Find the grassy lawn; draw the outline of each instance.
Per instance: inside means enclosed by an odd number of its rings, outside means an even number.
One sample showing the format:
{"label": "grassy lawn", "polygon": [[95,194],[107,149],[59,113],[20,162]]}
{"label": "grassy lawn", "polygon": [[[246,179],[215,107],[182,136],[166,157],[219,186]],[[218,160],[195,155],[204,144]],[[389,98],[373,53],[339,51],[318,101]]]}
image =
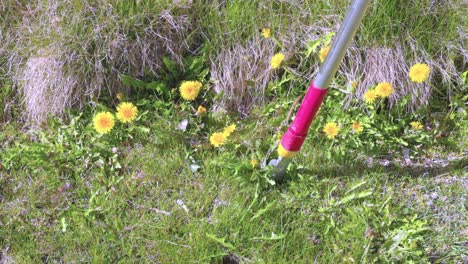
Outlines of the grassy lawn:
{"label": "grassy lawn", "polygon": [[[273,182],[268,162],[277,156],[277,145],[293,118],[303,94],[325,59],[350,1],[218,0],[203,1],[169,0],[113,1],[43,0],[25,4],[21,1],[0,2],[0,110],[0,208],[0,263],[409,263],[468,263],[468,232],[467,201],[468,175],[467,62],[465,1],[437,1],[373,0],[327,94],[303,147],[288,168],[288,176],[284,182]],[[134,110],[128,117],[118,116],[124,104]]]}
{"label": "grassy lawn", "polygon": [[[237,148],[213,149],[202,144],[190,144],[190,137],[161,118],[149,125],[151,131],[139,142],[121,144],[97,157],[79,150],[107,141],[104,136],[93,142],[82,142],[91,132],[85,129],[80,136],[71,125],[61,125],[41,135],[42,147],[21,145],[32,135],[2,139],[16,145],[16,151],[9,151],[8,155],[22,155],[21,162],[10,163],[11,169],[1,172],[0,246],[4,263],[66,262],[121,263],[149,262],[154,263],[303,263],[424,262],[456,263],[466,261],[466,216],[467,160],[463,153],[444,155],[440,151],[425,163],[406,166],[396,159],[384,166],[377,159],[372,166],[369,160],[350,156],[348,160],[339,162],[327,157],[328,145],[309,143],[291,168],[289,181],[271,186],[261,180],[268,171],[250,165],[249,153],[230,154]],[[249,140],[262,139],[261,132],[252,133],[248,126],[254,120],[244,120],[234,133],[233,142],[243,142],[247,133]],[[61,138],[71,140],[69,144],[55,145]],[[165,127],[165,133],[157,132],[158,127]]]}

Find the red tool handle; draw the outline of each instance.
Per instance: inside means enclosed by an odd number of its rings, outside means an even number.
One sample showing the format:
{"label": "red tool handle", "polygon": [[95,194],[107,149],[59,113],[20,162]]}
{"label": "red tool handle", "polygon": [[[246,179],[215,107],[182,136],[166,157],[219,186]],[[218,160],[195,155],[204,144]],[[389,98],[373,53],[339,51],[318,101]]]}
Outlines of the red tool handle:
{"label": "red tool handle", "polygon": [[312,82],[302,102],[294,120],[287,131],[284,135],[280,143],[282,147],[286,150],[290,152],[295,152],[299,151],[307,135],[310,126],[319,109],[321,104],[326,96],[328,89],[317,87]]}

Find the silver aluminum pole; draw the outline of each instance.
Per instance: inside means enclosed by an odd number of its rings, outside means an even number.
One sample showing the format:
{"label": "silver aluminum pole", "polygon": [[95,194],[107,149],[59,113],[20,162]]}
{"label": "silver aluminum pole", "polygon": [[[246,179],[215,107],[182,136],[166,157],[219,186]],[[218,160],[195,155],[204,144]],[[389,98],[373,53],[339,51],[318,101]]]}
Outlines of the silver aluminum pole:
{"label": "silver aluminum pole", "polygon": [[314,82],[315,86],[325,89],[329,87],[331,81],[334,77],[350,43],[352,40],[358,28],[366,10],[372,0],[355,0],[349,8],[335,40],[332,44],[332,46]]}
{"label": "silver aluminum pole", "polygon": [[[340,27],[339,31],[323,64],[321,67],[319,72],[314,81],[315,86],[323,89],[327,89],[335,75],[348,47],[358,28],[367,8],[372,0],[355,0],[348,9],[345,17]],[[272,178],[276,181],[281,181],[283,178],[286,170],[291,160],[279,157],[278,160],[271,160],[269,164],[274,166]]]}

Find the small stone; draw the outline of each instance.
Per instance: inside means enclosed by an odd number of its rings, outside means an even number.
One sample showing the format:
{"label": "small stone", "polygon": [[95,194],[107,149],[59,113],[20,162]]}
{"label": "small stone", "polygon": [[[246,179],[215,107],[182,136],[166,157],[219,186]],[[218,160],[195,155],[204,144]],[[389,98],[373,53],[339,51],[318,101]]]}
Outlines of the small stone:
{"label": "small stone", "polygon": [[390,165],[390,161],[386,159],[382,160],[378,163],[382,166],[385,167],[386,167]]}
{"label": "small stone", "polygon": [[189,210],[183,201],[179,199],[178,199],[174,202],[181,207],[186,213],[189,213]]}

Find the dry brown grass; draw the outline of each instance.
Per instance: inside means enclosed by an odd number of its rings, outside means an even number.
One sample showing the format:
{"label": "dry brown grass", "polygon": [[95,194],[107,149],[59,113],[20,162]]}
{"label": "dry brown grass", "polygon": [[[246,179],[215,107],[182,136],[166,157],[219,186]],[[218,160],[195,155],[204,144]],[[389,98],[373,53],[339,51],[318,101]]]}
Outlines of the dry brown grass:
{"label": "dry brown grass", "polygon": [[193,30],[190,19],[191,1],[184,1],[183,5],[176,0],[158,14],[137,13],[124,19],[117,9],[114,13],[112,3],[67,0],[63,1],[56,0],[52,1],[40,1],[26,5],[3,6],[11,14],[23,15],[13,26],[5,30],[0,54],[6,58],[10,75],[24,97],[25,118],[36,123],[43,121],[50,115],[61,115],[69,107],[81,107],[90,101],[90,95],[98,96],[103,93],[114,94],[125,89],[119,82],[119,75],[123,73],[135,76],[145,75],[145,71],[156,72],[161,66],[163,56],[168,56],[179,62],[189,49],[191,39],[189,35]]}
{"label": "dry brown grass", "polygon": [[[460,70],[456,68],[455,64],[450,58],[450,54],[456,47],[459,53],[457,57],[466,62],[468,59],[467,49],[463,49],[461,46],[455,47],[449,47],[445,50],[441,50],[438,54],[432,56],[426,52],[414,41],[409,40],[405,45],[401,44],[397,44],[390,48],[382,47],[369,47],[359,48],[355,46],[351,47],[347,53],[347,57],[340,70],[341,74],[351,81],[358,81],[358,86],[354,95],[361,99],[364,93],[369,89],[381,82],[387,81],[391,83],[394,88],[394,93],[389,99],[390,108],[405,96],[409,96],[410,100],[407,106],[407,111],[413,111],[417,108],[428,104],[431,98],[434,93],[439,93],[439,96],[445,94],[450,97],[451,93],[460,87],[458,84],[462,82],[460,78]],[[421,84],[412,82],[408,76],[410,67],[417,63],[427,63],[431,69],[429,80]],[[350,103],[353,95],[348,95],[344,102],[347,107]],[[434,86],[435,82],[441,87],[446,87],[446,89],[441,89]],[[408,60],[407,57],[414,58],[413,60]]]}
{"label": "dry brown grass", "polygon": [[44,54],[43,56],[31,57],[27,59],[25,66],[20,68],[16,74],[17,84],[24,88],[22,90],[24,99],[24,103],[28,117],[32,120],[41,121],[46,119],[48,114],[54,115],[59,113],[72,104],[71,100],[77,97],[75,90],[70,87],[77,87],[80,80],[72,75],[65,75],[64,62],[61,58],[59,51],[51,51],[50,55]]}
{"label": "dry brown grass", "polygon": [[[369,89],[376,86],[379,82],[390,82],[394,88],[394,93],[389,99],[390,107],[403,96],[410,95],[411,99],[410,109],[427,103],[431,93],[430,86],[426,83],[420,84],[412,83],[407,76],[410,66],[405,58],[402,46],[396,46],[392,48],[377,47],[379,48],[364,48],[355,50],[352,55],[347,57],[346,65],[347,69],[342,73],[350,80],[359,82],[355,94],[358,98],[362,98],[363,94]],[[348,105],[353,96],[349,95],[345,101]],[[428,61],[421,60],[420,62],[427,63]]]}
{"label": "dry brown grass", "polygon": [[[2,63],[22,95],[26,119],[38,122],[42,121],[49,115],[60,115],[69,107],[86,105],[92,95],[113,94],[126,90],[118,80],[121,73],[139,77],[149,71],[154,73],[160,68],[162,56],[167,55],[179,63],[195,42],[198,34],[191,34],[202,27],[199,23],[204,14],[208,9],[197,9],[202,5],[214,5],[212,12],[220,12],[229,5],[227,1],[213,1],[199,2],[176,0],[162,2],[160,12],[117,10],[117,2],[126,5],[127,1],[103,1],[53,0],[25,3],[18,1],[0,1],[0,14],[5,25],[0,33],[0,58],[5,58]],[[246,114],[252,106],[265,103],[265,91],[269,81],[279,76],[268,67],[271,56],[280,49],[273,41],[259,37],[259,30],[265,26],[271,26],[277,39],[283,44],[281,49],[294,64],[289,70],[302,78],[305,83],[316,75],[320,66],[317,55],[307,58],[302,55],[310,41],[316,40],[329,33],[337,31],[348,1],[329,2],[325,1],[276,0],[268,1],[257,0],[259,9],[247,11],[240,7],[232,17],[218,17],[208,25],[211,29],[205,40],[216,39],[211,56],[210,68],[217,92],[225,92],[221,102],[226,109]],[[448,44],[436,54],[426,52],[412,35],[399,36],[398,41],[391,41],[385,46],[368,40],[360,34],[368,33],[363,27],[349,49],[337,75],[341,80],[358,81],[356,96],[360,97],[366,90],[382,81],[388,81],[394,85],[396,92],[390,99],[391,106],[404,95],[412,95],[408,111],[427,104],[435,90],[427,84],[412,84],[407,77],[408,67],[417,62],[427,62],[433,71],[430,82],[443,86],[449,96],[460,81],[459,74],[466,67],[468,59],[466,17],[459,26],[459,39]],[[423,11],[429,15],[444,9],[455,10],[467,5],[461,1],[432,1]],[[241,25],[230,21],[242,14],[252,19]],[[348,105],[351,99],[349,95],[342,104]],[[258,18],[249,16],[250,12],[258,13]],[[246,38],[236,42],[236,35]],[[150,4],[157,0],[141,0]],[[222,43],[225,38],[235,42]],[[231,32],[226,25],[234,27]],[[289,89],[304,89],[297,86]],[[268,10],[274,6],[277,10]]]}
{"label": "dry brown grass", "polygon": [[3,248],[0,253],[0,264],[12,264],[17,263],[13,257],[9,255],[9,247],[7,246],[8,247]]}
{"label": "dry brown grass", "polygon": [[264,94],[267,85],[276,72],[270,68],[270,58],[274,55],[276,44],[270,39],[263,39],[257,36],[244,46],[239,44],[235,46],[231,49],[220,52],[216,58],[211,61],[211,72],[212,78],[215,84],[214,88],[216,92],[224,92],[222,102],[226,109],[230,111],[237,111],[245,115],[252,105],[258,105],[264,103]]}

